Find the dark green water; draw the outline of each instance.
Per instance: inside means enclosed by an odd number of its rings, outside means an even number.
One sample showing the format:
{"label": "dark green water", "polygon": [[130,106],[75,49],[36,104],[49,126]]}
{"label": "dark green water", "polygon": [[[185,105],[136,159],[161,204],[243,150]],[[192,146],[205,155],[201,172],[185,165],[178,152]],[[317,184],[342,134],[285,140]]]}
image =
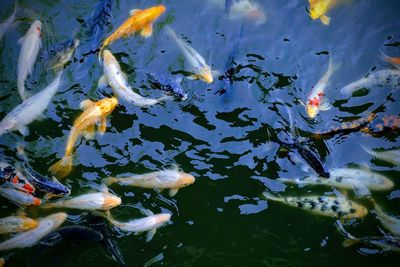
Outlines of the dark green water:
{"label": "dark green water", "polygon": [[[232,87],[220,96],[218,92],[223,84],[217,79],[209,85],[199,81],[182,80],[189,97],[186,101],[174,101],[144,109],[133,106],[121,105],[109,116],[107,132],[94,140],[77,142],[73,172],[64,180],[75,196],[94,190],[101,178],[129,173],[143,173],[163,169],[175,164],[197,178],[194,184],[181,190],[175,197],[169,197],[167,192],[115,186],[110,189],[122,198],[123,205],[112,210],[113,215],[121,221],[143,216],[138,209],[143,207],[156,213],[167,212],[172,214],[171,222],[159,229],[152,241],[145,243],[145,235],[126,234],[115,228],[115,237],[128,266],[377,266],[394,266],[399,260],[398,254],[380,251],[369,246],[342,247],[343,237],[336,229],[335,219],[319,217],[298,209],[262,199],[260,194],[267,189],[286,195],[324,194],[336,191],[328,187],[307,187],[285,186],[274,180],[279,177],[296,177],[305,175],[302,161],[292,164],[274,141],[275,136],[284,137],[288,129],[288,115],[283,106],[277,103],[277,97],[288,106],[299,134],[310,148],[319,154],[330,168],[354,165],[368,165],[371,169],[387,176],[395,183],[393,189],[372,194],[377,201],[389,214],[400,215],[399,169],[373,159],[359,144],[374,148],[399,147],[399,128],[384,134],[372,135],[359,132],[320,140],[309,136],[314,133],[341,126],[343,122],[365,117],[380,106],[378,116],[382,118],[387,115],[399,116],[400,91],[387,86],[373,87],[357,97],[348,97],[338,94],[341,87],[364,76],[373,69],[384,69],[389,66],[380,59],[379,49],[398,57],[400,50],[397,46],[383,46],[388,37],[400,35],[400,1],[355,0],[330,11],[331,24],[328,28],[317,21],[312,21],[307,13],[308,1],[271,1],[260,1],[268,20],[263,24],[245,23],[233,67],[237,72]],[[114,1],[112,23],[106,30],[106,35],[112,33],[128,16],[128,10],[163,3],[168,11],[157,21],[153,36],[147,39],[137,36],[115,42],[109,47],[119,61],[132,86],[143,95],[155,97],[161,93],[147,88],[146,71],[168,74],[185,69],[184,59],[176,45],[161,31],[164,24],[170,24],[178,34],[182,34],[213,68],[224,74],[226,61],[237,43],[243,20],[228,20],[223,10],[205,1],[188,0],[184,1]],[[63,73],[62,85],[46,111],[44,119],[30,124],[30,135],[25,138],[15,131],[1,137],[0,146],[7,156],[15,157],[16,142],[25,143],[31,166],[43,173],[63,155],[67,136],[75,118],[80,115],[79,102],[88,98],[95,100],[111,95],[111,89],[96,90],[97,82],[103,72],[95,54],[84,55],[90,45],[82,41],[72,61]],[[82,20],[90,15],[98,1],[44,1],[19,1],[26,14],[39,14],[43,23],[44,47],[78,35]],[[98,245],[90,243],[62,243],[38,256],[35,249],[14,250],[0,255],[8,257],[7,266],[115,266]],[[23,19],[0,40],[0,118],[4,116],[21,102],[16,85],[17,64],[20,47],[16,41],[26,33],[31,21]],[[329,57],[340,66],[331,79],[326,95],[333,103],[332,109],[321,113],[313,120],[308,119],[303,106],[297,100],[306,100],[309,92],[326,71]],[[365,218],[344,223],[346,229],[357,236],[380,235],[383,228],[370,212]],[[48,85],[55,75],[38,61],[27,83],[28,92],[37,92]],[[69,210],[67,224],[87,224],[87,212]],[[0,0],[0,17],[2,22],[12,13],[14,1]],[[16,211],[16,206],[0,198],[1,218]],[[31,208],[26,212],[35,218],[50,212]],[[371,208],[369,202],[355,197],[353,192],[348,192],[348,197]]]}

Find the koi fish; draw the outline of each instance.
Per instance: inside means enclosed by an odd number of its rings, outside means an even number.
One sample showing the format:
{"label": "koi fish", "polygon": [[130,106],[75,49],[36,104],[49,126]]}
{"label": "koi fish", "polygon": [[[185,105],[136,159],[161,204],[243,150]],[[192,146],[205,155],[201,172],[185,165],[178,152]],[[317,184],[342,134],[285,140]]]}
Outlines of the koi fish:
{"label": "koi fish", "polygon": [[323,24],[325,25],[329,25],[330,23],[330,19],[329,17],[325,15],[336,3],[336,1],[334,0],[309,0],[310,8],[309,12],[310,16],[313,20],[320,19]]}
{"label": "koi fish", "polygon": [[50,85],[38,93],[25,100],[8,114],[4,117],[0,123],[0,136],[7,132],[17,130],[23,135],[25,136],[29,134],[29,130],[27,126],[29,124],[36,119],[39,118],[46,109],[50,102],[52,98],[58,90],[60,83],[61,71]]}
{"label": "koi fish", "polygon": [[80,241],[84,240],[89,241],[99,242],[103,239],[103,235],[99,232],[89,227],[85,226],[75,225],[70,226],[66,226],[59,228],[45,236],[45,237],[41,239],[40,244],[42,246],[54,246],[60,242],[64,240],[73,241]]}
{"label": "koi fish", "polygon": [[313,118],[317,115],[319,111],[325,111],[330,109],[331,107],[329,103],[329,102],[324,99],[325,94],[324,92],[326,88],[329,84],[329,80],[336,68],[333,63],[331,59],[330,58],[329,63],[328,70],[318,82],[312,90],[307,100],[306,107],[306,111],[309,117]]}
{"label": "koi fish", "polygon": [[0,184],[5,185],[5,186],[14,188],[27,193],[33,193],[35,192],[35,188],[21,172],[9,164],[5,162],[0,162]]}
{"label": "koi fish", "polygon": [[350,239],[345,240],[343,243],[343,247],[348,247],[358,243],[362,243],[368,245],[372,245],[381,248],[385,251],[400,252],[400,241],[399,237],[395,237],[387,235],[388,236],[379,236],[365,237],[359,238],[353,237]]}
{"label": "koi fish", "polygon": [[21,97],[24,101],[26,98],[25,85],[25,81],[28,75],[32,73],[33,67],[37,57],[39,50],[41,46],[41,36],[42,32],[41,27],[41,22],[37,19],[31,26],[25,36],[19,39],[18,42],[22,47],[19,55],[18,64],[18,73],[17,78],[18,90]]}
{"label": "koi fish", "polygon": [[150,211],[146,211],[148,216],[143,218],[131,220],[127,222],[121,222],[114,220],[108,211],[106,217],[114,226],[119,228],[124,231],[137,233],[144,232],[148,231],[146,239],[146,242],[148,242],[152,239],[156,232],[156,229],[164,225],[171,218],[171,214],[167,213],[154,214]]}
{"label": "koi fish", "polygon": [[86,36],[89,37],[91,51],[97,50],[104,35],[105,27],[111,23],[112,16],[113,0],[101,0],[95,8],[90,18],[85,21],[82,26],[83,31]]}
{"label": "koi fish", "polygon": [[18,248],[22,248],[31,247],[35,245],[45,236],[52,231],[56,229],[64,222],[67,217],[67,213],[62,212],[56,213],[37,220],[39,221],[37,228],[18,234],[14,236],[10,239],[0,243],[0,251],[8,250]]}
{"label": "koi fish", "polygon": [[104,48],[116,40],[122,37],[127,37],[135,33],[140,32],[141,36],[147,38],[151,36],[153,31],[153,24],[156,19],[163,14],[166,10],[165,6],[161,5],[157,5],[143,10],[136,9],[130,10],[130,17],[119,26],[110,36],[105,39],[100,48],[99,58],[100,57]]}
{"label": "koi fish", "polygon": [[290,149],[296,149],[299,154],[312,168],[318,175],[325,178],[329,178],[330,177],[330,173],[327,167],[317,155],[312,151],[299,144],[298,142],[288,143],[278,140],[278,143]]}
{"label": "koi fish", "polygon": [[387,69],[383,70],[380,70],[372,73],[367,76],[349,84],[340,89],[341,94],[350,95],[355,91],[362,88],[368,88],[372,86],[381,85],[390,85],[396,87],[400,85],[400,70],[396,69]]}
{"label": "koi fish", "polygon": [[372,199],[373,205],[374,203],[374,208],[377,219],[380,220],[382,225],[393,234],[397,236],[400,236],[400,218],[390,215],[384,212],[378,204]]}
{"label": "koi fish", "polygon": [[17,0],[16,0],[14,10],[11,16],[2,23],[0,25],[0,40],[7,31],[11,25],[11,24],[15,22],[17,9],[18,9],[17,2]]}
{"label": "koi fish", "polygon": [[148,79],[152,87],[158,89],[162,90],[166,92],[174,95],[181,99],[183,101],[187,99],[187,95],[184,91],[180,84],[179,80],[174,80],[162,75],[156,75],[153,73],[147,73]]}
{"label": "koi fish", "polygon": [[107,192],[99,192],[95,193],[91,193],[68,199],[50,203],[46,203],[40,207],[45,209],[52,208],[66,208],[86,210],[107,210],[117,206],[121,204],[121,198]]}
{"label": "koi fish", "polygon": [[294,207],[298,207],[308,211],[312,213],[324,216],[333,217],[344,219],[359,218],[363,217],[369,212],[366,208],[358,204],[343,197],[321,196],[294,197],[276,197],[267,192],[262,193],[266,199],[283,203]]}
{"label": "koi fish", "polygon": [[105,88],[108,84],[113,90],[113,91],[119,98],[131,103],[140,107],[144,107],[154,105],[163,101],[171,98],[170,96],[166,96],[156,99],[146,98],[134,92],[128,83],[126,75],[122,71],[118,62],[109,50],[104,50],[103,54],[104,64],[104,75],[99,79],[98,86],[100,88]]}
{"label": "koi fish", "polygon": [[384,60],[389,63],[393,65],[400,65],[400,57],[392,57],[388,56],[381,51],[381,53],[383,60]]}
{"label": "koi fish", "polygon": [[32,205],[37,206],[41,205],[41,199],[38,198],[32,195],[15,189],[9,188],[1,188],[0,186],[0,195],[15,203],[19,205],[25,206],[29,206]]}
{"label": "koi fish", "polygon": [[358,194],[365,195],[369,194],[369,190],[377,191],[388,190],[392,188],[394,184],[391,180],[384,176],[367,170],[351,168],[338,168],[336,169],[331,169],[329,179],[319,177],[315,176],[308,176],[301,178],[292,179],[286,178],[278,178],[277,180],[281,182],[289,184],[306,185],[325,185],[345,189],[355,189]]}
{"label": "koi fish", "polygon": [[102,182],[107,185],[115,183],[126,186],[133,186],[145,188],[160,189],[169,189],[169,195],[173,196],[177,193],[180,188],[193,184],[195,182],[195,178],[191,175],[186,173],[175,170],[165,170],[139,175],[134,175],[129,177],[123,178],[112,177],[103,179]]}
{"label": "koi fish", "polygon": [[166,30],[167,34],[175,41],[182,51],[186,59],[193,70],[193,74],[186,78],[197,80],[202,80],[209,84],[213,82],[213,75],[211,69],[207,64],[203,57],[201,55],[185,42],[176,36],[176,34],[173,29],[168,26],[167,25]]}
{"label": "koi fish", "polygon": [[5,259],[4,258],[0,258],[0,267],[3,267],[5,263]]}
{"label": "koi fish", "polygon": [[99,216],[93,216],[89,217],[89,222],[92,227],[103,235],[103,238],[101,242],[102,247],[107,253],[111,258],[119,264],[118,266],[126,266],[126,264],[115,240],[110,228],[107,224],[103,215]]}
{"label": "koi fish", "polygon": [[95,125],[99,122],[98,132],[103,135],[106,130],[106,117],[114,110],[118,103],[118,100],[114,97],[110,97],[112,98],[107,98],[94,102],[88,99],[81,102],[80,106],[84,111],[75,121],[70,132],[67,143],[65,153],[62,159],[52,165],[49,169],[50,172],[60,178],[64,177],[71,171],[72,165],[72,155],[74,146],[79,136],[83,134],[85,138],[90,139],[94,137],[95,131]]}
{"label": "koi fish", "polygon": [[382,160],[390,163],[397,166],[400,166],[400,150],[398,149],[393,149],[385,151],[374,151],[365,147],[361,145],[361,146],[367,153],[380,160]]}
{"label": "koi fish", "polygon": [[251,20],[256,22],[256,24],[261,24],[265,23],[266,19],[266,15],[262,7],[256,2],[249,0],[225,0],[225,11],[228,15],[228,18],[233,20],[240,19],[246,19]]}
{"label": "koi fish", "polygon": [[67,40],[56,44],[46,51],[47,52],[42,53],[42,57],[47,63],[50,69],[52,69],[56,71],[57,72],[63,69],[64,65],[70,60],[75,50],[79,43],[79,42],[78,38],[74,40]]}
{"label": "koi fish", "polygon": [[34,219],[29,218],[25,216],[7,216],[9,217],[1,218],[0,221],[0,234],[4,234],[13,233],[23,232],[36,228],[38,225],[38,221]]}

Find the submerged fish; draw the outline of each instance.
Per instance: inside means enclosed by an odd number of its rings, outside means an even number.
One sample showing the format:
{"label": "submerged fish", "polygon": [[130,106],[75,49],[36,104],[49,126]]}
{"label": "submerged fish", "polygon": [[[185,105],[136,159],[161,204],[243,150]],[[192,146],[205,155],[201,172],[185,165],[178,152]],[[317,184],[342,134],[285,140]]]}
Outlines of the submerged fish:
{"label": "submerged fish", "polygon": [[400,65],[400,57],[392,57],[388,56],[382,52],[381,53],[383,60],[384,60],[389,63],[396,66],[396,65]]}
{"label": "submerged fish", "polygon": [[310,16],[313,20],[320,19],[323,24],[325,25],[329,25],[330,23],[330,19],[326,14],[336,3],[338,1],[334,0],[309,0],[310,8],[309,13],[310,11]]}
{"label": "submerged fish", "polygon": [[16,13],[18,8],[17,4],[17,0],[15,0],[15,5],[14,10],[10,17],[4,21],[4,22],[0,24],[0,40],[7,31],[11,25],[11,24],[15,22],[16,18]]}
{"label": "submerged fish", "polygon": [[90,18],[85,21],[82,26],[83,33],[87,36],[91,44],[90,45],[91,51],[95,51],[97,50],[104,35],[105,31],[105,27],[111,23],[112,15],[113,0],[100,0],[98,4],[95,8]]}
{"label": "submerged fish", "polygon": [[341,218],[342,219],[360,218],[365,216],[369,212],[366,208],[358,204],[343,197],[323,196],[292,197],[276,197],[267,192],[262,193],[266,198],[270,200],[284,203],[288,205],[301,208],[306,210],[312,213],[324,216]]}
{"label": "submerged fish", "polygon": [[146,217],[138,219],[131,220],[127,222],[120,222],[115,220],[108,214],[107,218],[113,225],[119,228],[124,231],[138,233],[148,231],[146,239],[146,242],[148,242],[152,239],[156,232],[156,229],[164,225],[171,218],[171,214],[167,213],[153,214],[149,212],[150,214]]}
{"label": "submerged fish", "polygon": [[400,70],[396,69],[384,69],[386,70],[381,70],[374,72],[370,74],[366,77],[351,83],[341,88],[340,92],[343,94],[350,95],[355,91],[362,88],[367,88],[373,86],[380,86],[384,85],[399,86],[400,84]]}
{"label": "submerged fish", "polygon": [[45,199],[49,199],[53,197],[60,196],[68,196],[70,193],[70,189],[61,183],[54,177],[52,178],[46,177],[40,174],[35,171],[26,163],[23,164],[24,170],[24,171],[28,180],[40,191],[46,193],[44,197]]}
{"label": "submerged fish", "polygon": [[75,49],[78,45],[79,44],[79,40],[75,39],[77,40],[67,40],[56,44],[50,48],[45,52],[42,54],[42,58],[46,61],[49,67],[49,68],[53,69],[57,72],[61,70],[64,66],[71,58],[73,54]]}
{"label": "submerged fish", "polygon": [[32,73],[33,67],[37,57],[39,50],[41,46],[41,36],[42,32],[41,27],[41,22],[37,19],[31,26],[25,36],[19,39],[17,43],[21,45],[21,49],[18,60],[18,73],[17,78],[18,82],[18,90],[21,97],[24,101],[26,98],[25,85],[25,81],[28,75]]}
{"label": "submerged fish", "polygon": [[329,84],[329,80],[336,68],[333,63],[331,58],[329,62],[328,70],[318,82],[312,90],[309,96],[305,105],[306,110],[307,114],[310,118],[314,118],[319,112],[320,111],[325,111],[330,109],[331,107],[329,103],[325,98],[325,90],[326,88]]}
{"label": "submerged fish", "polygon": [[381,248],[385,251],[400,252],[400,240],[398,237],[388,236],[374,236],[372,237],[367,237],[357,238],[353,237],[352,239],[348,239],[343,242],[343,247],[348,247],[358,243],[362,243],[368,245],[372,245]]}
{"label": "submerged fish", "polygon": [[384,212],[378,204],[373,200],[374,208],[376,216],[381,222],[382,225],[393,234],[397,236],[400,236],[400,218],[390,215]]}
{"label": "submerged fish", "polygon": [[329,178],[330,177],[330,173],[327,167],[326,166],[318,156],[312,151],[299,144],[298,142],[288,143],[278,140],[278,143],[290,149],[295,149],[299,154],[312,168],[318,175],[325,178]]}
{"label": "submerged fish", "polygon": [[329,179],[313,176],[308,176],[301,178],[294,179],[284,178],[279,178],[276,180],[286,183],[290,184],[307,185],[324,185],[331,186],[339,188],[348,189],[355,189],[357,193],[364,194],[369,194],[369,190],[379,191],[382,190],[389,190],[394,186],[393,182],[384,176],[370,171],[366,170],[351,168],[338,168],[336,169],[331,169]]}
{"label": "submerged fish", "polygon": [[47,209],[48,208],[66,208],[88,210],[107,210],[117,206],[121,204],[121,198],[112,194],[105,192],[99,192],[93,193],[86,194],[68,199],[50,203],[46,203],[40,207]]}
{"label": "submerged fish", "polygon": [[363,146],[362,147],[367,153],[380,160],[382,160],[390,163],[397,166],[400,166],[400,151],[399,149],[395,149],[383,151],[374,151]]}
{"label": "submerged fish", "polygon": [[167,25],[166,30],[168,34],[178,45],[184,54],[186,59],[191,67],[194,74],[186,77],[190,79],[201,80],[207,83],[213,83],[213,75],[211,69],[207,64],[203,57],[196,51],[184,41],[177,37],[173,29],[168,26]]}
{"label": "submerged fish", "polygon": [[168,93],[170,93],[176,96],[182,100],[183,101],[187,99],[187,95],[184,91],[180,84],[180,82],[159,74],[155,75],[154,73],[147,73],[148,79],[152,87],[162,90]]}
{"label": "submerged fish", "polygon": [[140,32],[141,35],[146,38],[151,36],[153,31],[153,24],[156,19],[165,12],[166,8],[162,5],[158,5],[143,10],[135,9],[130,11],[130,17],[121,25],[108,37],[104,41],[101,46],[99,56],[100,57],[104,48],[116,40],[122,37],[127,37],[135,33]]}
{"label": "submerged fish", "polygon": [[35,245],[45,236],[52,231],[56,229],[64,222],[67,217],[67,213],[62,212],[56,213],[43,218],[39,219],[39,225],[34,229],[18,234],[14,236],[10,239],[0,243],[0,251],[8,250],[18,248],[22,248],[31,247]]}
{"label": "submerged fish", "polygon": [[266,20],[266,16],[265,12],[258,2],[250,0],[225,0],[225,11],[230,19],[234,20],[239,19],[246,19],[257,22],[255,24],[263,24]]}
{"label": "submerged fish", "polygon": [[101,244],[103,248],[111,258],[119,264],[119,266],[126,266],[126,264],[120,251],[110,228],[105,220],[104,216],[92,216],[89,218],[89,222],[92,227],[103,235],[103,239],[101,240]]}
{"label": "submerged fish", "polygon": [[100,79],[98,83],[98,88],[103,88],[109,85],[113,90],[117,97],[140,107],[151,106],[170,98],[172,97],[166,96],[157,99],[147,98],[140,95],[134,92],[128,83],[126,75],[122,71],[118,62],[109,50],[104,50],[103,55],[104,62],[103,66],[104,70],[104,75]]}
{"label": "submerged fish", "polygon": [[61,71],[50,85],[38,93],[25,100],[4,117],[0,123],[0,136],[7,132],[17,130],[25,136],[29,134],[29,130],[27,126],[29,124],[36,119],[38,119],[46,109],[55,93],[56,93],[60,83]]}
{"label": "submerged fish", "polygon": [[103,179],[103,184],[110,185],[116,183],[127,186],[133,186],[145,188],[160,189],[169,189],[169,195],[173,196],[177,193],[180,188],[193,184],[195,182],[195,178],[191,175],[186,173],[175,170],[165,170],[139,175],[134,175],[129,177],[123,178],[112,177]]}
{"label": "submerged fish", "polygon": [[35,188],[21,172],[9,164],[5,162],[0,162],[0,185],[8,187],[12,187],[21,191],[23,191],[27,193],[33,193],[35,192]]}
{"label": "submerged fish", "polygon": [[0,187],[0,195],[15,203],[19,205],[27,206],[32,205],[37,206],[41,205],[41,200],[38,198],[32,195],[15,189],[9,188],[4,188]]}
{"label": "submerged fish", "polygon": [[83,134],[87,139],[93,138],[95,133],[95,125],[99,122],[98,133],[103,134],[106,130],[106,117],[114,110],[118,103],[118,100],[114,97],[109,98],[105,98],[96,102],[94,102],[88,99],[81,102],[80,107],[84,110],[82,114],[76,119],[69,134],[65,152],[64,157],[51,166],[49,169],[50,172],[60,178],[64,177],[71,171],[72,165],[72,155],[74,146],[79,136]]}
{"label": "submerged fish", "polygon": [[29,218],[25,216],[7,216],[9,217],[1,218],[0,221],[0,234],[5,234],[12,233],[23,232],[36,228],[38,225],[38,221],[34,219]]}
{"label": "submerged fish", "polygon": [[43,246],[54,246],[62,241],[72,241],[76,242],[83,241],[90,241],[99,242],[103,239],[103,235],[99,232],[87,226],[74,225],[72,226],[67,226],[59,228],[45,236],[45,237],[41,239],[40,244]]}

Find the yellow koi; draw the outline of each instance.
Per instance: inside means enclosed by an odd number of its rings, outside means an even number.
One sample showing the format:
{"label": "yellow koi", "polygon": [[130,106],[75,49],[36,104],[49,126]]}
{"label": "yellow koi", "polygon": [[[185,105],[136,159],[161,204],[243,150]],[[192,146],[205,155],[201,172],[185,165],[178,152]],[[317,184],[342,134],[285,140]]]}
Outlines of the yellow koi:
{"label": "yellow koi", "polygon": [[329,17],[325,15],[333,6],[336,2],[335,0],[309,0],[310,8],[310,16],[313,20],[320,19],[323,24],[325,25],[329,25],[330,23],[330,17]]}
{"label": "yellow koi", "polygon": [[166,8],[162,5],[158,5],[142,10],[136,9],[130,10],[130,17],[126,20],[108,37],[104,41],[101,46],[100,50],[99,57],[101,57],[103,49],[110,44],[116,40],[122,37],[126,38],[131,35],[135,33],[140,32],[141,36],[147,38],[151,36],[153,31],[153,24],[156,19],[165,12]]}
{"label": "yellow koi", "polygon": [[23,232],[36,228],[38,225],[38,221],[34,219],[29,218],[25,216],[11,216],[0,219],[0,234],[5,234],[12,233]]}
{"label": "yellow koi", "polygon": [[94,102],[88,99],[81,102],[80,107],[84,110],[82,114],[76,119],[70,132],[67,143],[65,153],[62,159],[57,162],[49,168],[50,172],[60,178],[64,177],[71,171],[72,165],[72,154],[74,145],[80,135],[83,135],[86,139],[90,139],[94,137],[95,131],[95,125],[99,122],[98,131],[102,135],[106,130],[106,117],[114,110],[118,103],[117,97],[110,97],[112,98],[107,98]]}

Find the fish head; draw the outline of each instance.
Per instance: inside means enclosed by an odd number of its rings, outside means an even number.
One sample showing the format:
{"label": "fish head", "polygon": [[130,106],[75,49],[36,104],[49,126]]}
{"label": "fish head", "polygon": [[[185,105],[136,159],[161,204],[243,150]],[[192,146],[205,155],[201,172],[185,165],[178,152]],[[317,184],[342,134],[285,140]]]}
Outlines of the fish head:
{"label": "fish head", "polygon": [[206,66],[201,69],[200,70],[200,75],[201,79],[205,81],[205,82],[209,84],[213,82],[213,76],[209,67],[207,66]]}
{"label": "fish head", "polygon": [[316,98],[312,98],[314,99],[309,100],[306,106],[306,110],[307,114],[310,118],[314,118],[317,114],[319,111],[319,100]]}
{"label": "fish head", "polygon": [[171,216],[171,214],[167,213],[160,213],[162,214],[157,214],[156,219],[157,224],[163,224],[168,221],[170,220]]}
{"label": "fish head", "polygon": [[154,20],[156,19],[166,11],[166,7],[163,5],[156,5],[158,6],[154,6],[147,9],[148,14],[153,18],[150,20]]}
{"label": "fish head", "polygon": [[36,228],[38,225],[38,221],[33,219],[27,218],[25,218],[22,224],[22,228],[27,230]]}
{"label": "fish head", "polygon": [[347,214],[348,215],[343,216],[344,219],[357,218],[361,218],[367,215],[368,214],[368,210],[363,206],[359,204],[355,203],[352,203],[352,212]]}
{"label": "fish head", "polygon": [[103,60],[105,65],[116,64],[117,62],[116,58],[113,55],[108,49],[105,49],[103,52]]}
{"label": "fish head", "polygon": [[180,172],[179,175],[179,179],[177,183],[177,188],[185,187],[194,183],[195,181],[195,177],[190,174],[182,172]]}
{"label": "fish head", "polygon": [[109,115],[115,108],[118,104],[118,102],[117,98],[113,97],[109,98],[106,98],[101,100],[96,103],[96,106],[99,106],[102,115],[105,116]]}
{"label": "fish head", "polygon": [[64,212],[58,212],[60,213],[55,213],[50,215],[45,218],[53,221],[56,228],[63,223],[66,219],[68,215]]}
{"label": "fish head", "polygon": [[41,21],[37,20],[35,20],[31,26],[31,30],[32,29],[37,32],[37,34],[41,35],[42,33],[42,25]]}
{"label": "fish head", "polygon": [[121,203],[121,198],[117,196],[107,193],[103,193],[104,198],[104,202],[102,206],[102,209],[107,210],[120,205]]}
{"label": "fish head", "polygon": [[315,1],[315,3],[311,4],[310,5],[310,9],[309,14],[310,12],[310,17],[314,20],[318,19],[328,11],[329,3],[331,1]]}

